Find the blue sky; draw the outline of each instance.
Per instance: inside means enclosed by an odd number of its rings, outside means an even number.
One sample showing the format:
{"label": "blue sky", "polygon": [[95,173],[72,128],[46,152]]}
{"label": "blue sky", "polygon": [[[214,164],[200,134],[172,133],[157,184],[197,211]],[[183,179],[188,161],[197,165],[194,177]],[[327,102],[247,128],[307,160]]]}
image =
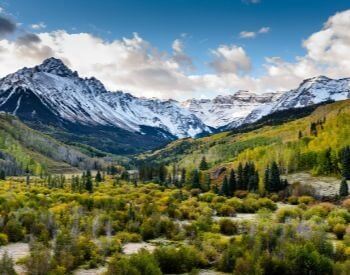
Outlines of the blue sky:
{"label": "blue sky", "polygon": [[[266,57],[278,57],[287,62],[295,62],[296,56],[303,56],[307,54],[307,50],[301,43],[315,33],[320,31],[327,20],[338,12],[347,11],[350,7],[350,2],[346,0],[264,0],[257,1],[239,0],[120,0],[116,1],[108,0],[101,1],[83,0],[68,1],[18,0],[0,0],[0,5],[12,19],[21,24],[22,29],[36,33],[63,30],[69,33],[88,33],[101,38],[106,41],[120,40],[124,37],[131,38],[135,32],[144,40],[160,51],[171,53],[174,39],[180,39],[186,53],[190,58],[195,67],[193,74],[200,75],[213,73],[213,67],[208,65],[211,61],[213,53],[221,45],[229,45],[242,48],[249,58],[251,67],[249,71],[249,77],[259,77],[265,74]],[[240,38],[240,32],[255,32],[255,38]],[[45,28],[33,30],[30,26],[41,22]],[[268,28],[268,32],[259,34],[258,31],[263,27]]]}
{"label": "blue sky", "polygon": [[[19,22],[28,25],[39,22],[45,22],[48,30],[64,29],[73,32],[88,32],[110,40],[117,39],[121,37],[128,37],[135,31],[160,49],[170,50],[172,41],[182,34],[188,34],[185,40],[187,52],[193,57],[198,69],[208,70],[204,65],[209,53],[207,49],[214,49],[220,44],[232,44],[243,45],[253,61],[253,68],[258,71],[266,56],[280,56],[287,60],[293,60],[296,56],[305,53],[300,43],[312,33],[320,29],[327,18],[336,12],[350,8],[350,1],[343,0],[263,0],[259,3],[254,4],[239,0],[106,0],[102,1],[82,0],[67,1],[19,0],[12,0],[3,2],[7,10],[15,15]],[[257,31],[262,27],[268,27],[272,30],[266,35],[262,35],[255,39],[243,39],[238,36],[241,31]]]}

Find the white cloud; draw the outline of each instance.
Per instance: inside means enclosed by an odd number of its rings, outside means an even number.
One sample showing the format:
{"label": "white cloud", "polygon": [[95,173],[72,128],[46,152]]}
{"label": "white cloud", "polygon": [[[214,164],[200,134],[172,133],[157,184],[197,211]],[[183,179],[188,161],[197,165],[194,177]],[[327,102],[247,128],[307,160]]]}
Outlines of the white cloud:
{"label": "white cloud", "polygon": [[38,22],[40,23],[32,24],[30,27],[34,30],[38,30],[45,29],[47,27],[45,23],[43,22]]}
{"label": "white cloud", "polygon": [[270,31],[270,27],[264,27],[260,28],[260,30],[258,32],[258,33],[263,34],[271,32]]}
{"label": "white cloud", "polygon": [[254,38],[256,37],[256,33],[255,32],[243,31],[241,31],[239,36],[241,37],[239,38]]}
{"label": "white cloud", "polygon": [[263,27],[261,28],[257,31],[244,31],[240,32],[239,37],[242,38],[255,38],[257,35],[262,34],[266,34],[270,32],[270,27]]}
{"label": "white cloud", "polygon": [[[25,66],[33,66],[52,56],[60,58],[69,66],[83,76],[94,76],[101,80],[109,89],[130,91],[137,96],[141,96],[183,99],[193,97],[212,97],[219,94],[231,93],[239,89],[246,89],[258,92],[262,92],[291,89],[296,87],[303,79],[322,74],[335,78],[350,77],[350,25],[350,9],[330,17],[321,30],[310,35],[302,44],[306,51],[304,56],[296,57],[295,62],[288,62],[279,57],[267,57],[264,65],[265,71],[260,77],[254,77],[249,74],[252,66],[249,56],[243,47],[235,45],[221,45],[210,51],[212,56],[207,65],[214,70],[203,75],[187,68],[192,65],[192,60],[185,52],[185,35],[173,41],[171,53],[161,51],[136,33],[130,38],[124,38],[112,41],[106,41],[87,33],[69,33],[65,31],[44,32],[38,33],[34,36],[29,34],[19,35],[16,41],[5,38],[0,38],[0,77],[13,72]],[[270,29],[265,27],[256,32],[265,33]]]}
{"label": "white cloud", "polygon": [[243,48],[235,45],[221,45],[216,49],[211,51],[214,56],[214,60],[209,65],[219,74],[227,74],[232,73],[237,74],[243,72],[248,72],[251,68],[251,63],[250,59],[245,52]]}
{"label": "white cloud", "polygon": [[3,7],[0,6],[0,13],[4,13],[4,11],[5,11]]}

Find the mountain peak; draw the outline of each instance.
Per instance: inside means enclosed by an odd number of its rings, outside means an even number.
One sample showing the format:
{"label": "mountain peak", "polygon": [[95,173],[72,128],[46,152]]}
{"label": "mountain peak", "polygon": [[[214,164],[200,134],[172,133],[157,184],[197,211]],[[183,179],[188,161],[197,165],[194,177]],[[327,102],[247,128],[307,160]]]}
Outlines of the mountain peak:
{"label": "mountain peak", "polygon": [[53,58],[55,57],[51,57],[43,61],[43,63],[36,67],[36,69],[42,72],[50,73],[53,74],[64,77],[71,76],[77,76],[77,73],[74,72],[74,73],[65,65],[61,59]]}

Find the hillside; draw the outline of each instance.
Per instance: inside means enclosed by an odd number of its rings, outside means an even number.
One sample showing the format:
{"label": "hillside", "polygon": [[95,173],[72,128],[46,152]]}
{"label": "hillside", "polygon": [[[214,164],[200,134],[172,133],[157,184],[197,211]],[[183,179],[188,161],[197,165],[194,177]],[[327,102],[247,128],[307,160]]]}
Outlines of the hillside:
{"label": "hillside", "polygon": [[6,172],[6,174],[21,174],[28,167],[30,171],[35,174],[39,174],[47,172],[55,173],[76,172],[80,168],[91,168],[97,165],[101,165],[104,161],[92,158],[69,146],[63,144],[52,138],[30,128],[24,124],[15,117],[1,112],[0,117],[0,158],[1,166]]}
{"label": "hillside", "polygon": [[[268,125],[270,120],[263,118],[261,124],[257,123],[257,130],[251,124],[245,129],[241,129],[241,133],[230,131],[221,133],[198,139],[186,139],[173,142],[164,148],[153,152],[141,155],[138,160],[148,162],[161,162],[171,165],[175,163],[182,167],[190,169],[197,168],[204,155],[212,172],[223,166],[236,168],[239,162],[253,161],[262,175],[267,165],[273,161],[277,162],[285,174],[298,171],[308,171],[314,174],[339,174],[339,166],[337,162],[340,148],[350,144],[350,99],[320,106],[305,117],[277,125]],[[332,171],[325,171],[323,165],[329,156],[334,167]],[[293,111],[298,114],[298,109]],[[272,119],[269,124],[274,124]]]}

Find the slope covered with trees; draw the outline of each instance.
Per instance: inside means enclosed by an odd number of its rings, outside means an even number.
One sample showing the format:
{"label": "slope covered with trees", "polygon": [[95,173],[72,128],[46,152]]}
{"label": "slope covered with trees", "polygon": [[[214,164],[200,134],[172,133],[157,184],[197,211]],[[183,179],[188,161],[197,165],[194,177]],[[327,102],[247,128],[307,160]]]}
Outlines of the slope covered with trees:
{"label": "slope covered with trees", "polygon": [[240,163],[253,163],[260,174],[259,182],[263,185],[265,170],[275,162],[280,173],[286,174],[301,171],[308,171],[315,175],[331,175],[348,178],[350,169],[350,156],[349,152],[350,138],[350,100],[346,100],[319,106],[308,116],[278,125],[265,126],[251,131],[241,133],[233,132],[225,132],[195,140],[191,139],[180,140],[172,143],[162,149],[139,156],[139,161],[153,162],[157,163],[161,162],[170,166],[175,164],[180,167],[185,167],[190,170],[199,167],[204,157],[210,170],[213,174],[223,167],[228,171],[233,167],[236,171]]}
{"label": "slope covered with trees", "polygon": [[42,174],[48,172],[60,173],[77,171],[77,168],[93,168],[103,165],[103,160],[90,157],[71,147],[63,144],[50,137],[47,136],[28,127],[13,116],[2,113],[0,116],[0,157],[1,168],[8,175],[22,174],[26,170],[34,174]]}

